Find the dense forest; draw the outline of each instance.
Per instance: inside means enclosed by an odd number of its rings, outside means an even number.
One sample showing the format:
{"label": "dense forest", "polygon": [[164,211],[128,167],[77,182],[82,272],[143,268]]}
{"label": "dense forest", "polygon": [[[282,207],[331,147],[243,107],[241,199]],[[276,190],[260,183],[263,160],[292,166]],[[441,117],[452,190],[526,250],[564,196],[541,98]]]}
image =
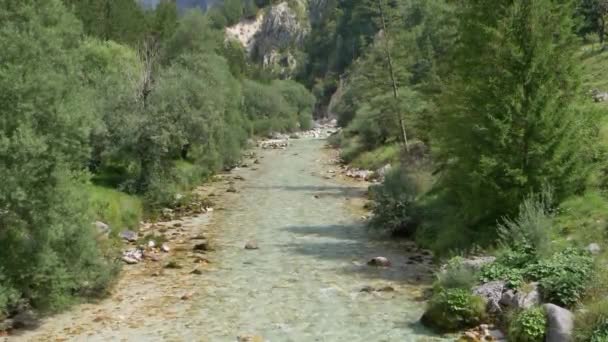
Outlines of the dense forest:
{"label": "dense forest", "polygon": [[[342,130],[330,138],[330,144],[341,150],[341,159],[353,167],[374,170],[392,165],[382,184],[370,187],[373,211],[370,227],[379,233],[411,239],[449,262],[438,274],[423,322],[441,332],[467,329],[489,320],[497,322],[513,341],[544,341],[547,318],[540,304],[553,304],[575,312],[574,339],[578,341],[608,341],[608,96],[606,49],[608,2],[602,0],[309,0],[308,30],[302,45],[297,47],[298,66],[291,75],[279,75],[251,60],[240,43],[225,38],[223,29],[280,1],[225,0],[206,11],[184,10],[170,1],[144,7],[135,0],[0,0],[0,318],[28,304],[41,311],[58,311],[82,297],[103,296],[120,269],[115,261],[116,240],[97,240],[98,229],[92,222],[103,221],[110,225],[114,237],[121,229],[136,228],[144,215],[153,215],[156,210],[180,205],[188,191],[220,170],[236,166],[251,137],[312,128],[314,112],[318,117],[335,117]],[[538,293],[533,305],[502,307],[492,301],[486,305],[475,289],[498,281],[501,293]],[[470,258],[490,257],[492,261],[470,268]],[[500,312],[487,309],[494,303]]]}

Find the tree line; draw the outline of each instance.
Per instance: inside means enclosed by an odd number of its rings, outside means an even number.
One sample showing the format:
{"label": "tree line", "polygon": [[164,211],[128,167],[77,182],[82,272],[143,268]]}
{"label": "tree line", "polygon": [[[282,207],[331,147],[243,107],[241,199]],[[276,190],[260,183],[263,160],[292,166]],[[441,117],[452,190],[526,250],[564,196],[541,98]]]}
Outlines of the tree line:
{"label": "tree line", "polygon": [[91,204],[90,185],[113,189],[143,199],[149,209],[172,205],[178,192],[187,191],[183,179],[183,166],[187,164],[188,178],[198,183],[218,170],[236,165],[250,137],[277,131],[288,132],[311,126],[314,97],[301,85],[293,81],[275,80],[250,63],[240,43],[226,40],[211,16],[194,10],[180,15],[172,2],[163,2],[154,10],[145,11],[134,1],[72,0],[26,1],[0,0],[0,60],[0,175],[4,180],[0,186],[0,318],[28,304],[40,310],[60,310],[80,297],[103,294],[118,272],[113,244],[99,240],[92,223],[97,217]]}

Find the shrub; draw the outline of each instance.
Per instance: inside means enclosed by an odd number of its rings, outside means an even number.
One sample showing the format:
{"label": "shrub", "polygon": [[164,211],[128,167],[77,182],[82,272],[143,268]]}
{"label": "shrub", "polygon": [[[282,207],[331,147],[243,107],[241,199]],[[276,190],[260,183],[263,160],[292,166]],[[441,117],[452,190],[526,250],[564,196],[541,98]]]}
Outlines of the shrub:
{"label": "shrub", "polygon": [[419,220],[419,212],[415,203],[418,190],[416,185],[407,174],[401,169],[397,168],[390,171],[386,177],[382,185],[372,188],[371,195],[374,202],[373,207],[373,217],[370,223],[372,227],[397,235],[412,236],[414,233]]}
{"label": "shrub", "polygon": [[604,342],[608,341],[608,299],[604,299],[596,302],[586,307],[575,316],[575,324],[574,339],[578,342]]}
{"label": "shrub", "polygon": [[512,249],[525,251],[539,255],[545,255],[548,253],[551,239],[550,237],[553,221],[553,217],[550,212],[549,207],[552,201],[552,194],[551,190],[546,190],[538,195],[531,195],[522,202],[519,207],[518,216],[513,220],[505,218],[502,223],[498,225],[498,230],[502,243]]}
{"label": "shrub", "polygon": [[556,253],[548,259],[539,261],[538,263],[531,265],[524,270],[525,277],[530,280],[539,281],[545,300],[555,304],[567,307],[571,307],[579,301],[582,296],[586,286],[591,277],[593,268],[593,259],[584,251],[571,248]]}
{"label": "shrub", "polygon": [[422,318],[422,323],[432,328],[442,332],[452,332],[460,329],[474,327],[481,323],[486,317],[484,300],[477,296],[472,295],[468,290],[462,289],[443,289],[436,293],[428,303],[427,310]]}
{"label": "shrub", "polygon": [[515,268],[507,266],[498,262],[494,262],[483,267],[480,272],[479,279],[482,283],[499,280],[505,281],[507,287],[515,289],[520,287],[524,282],[522,270]]}
{"label": "shrub", "polygon": [[461,257],[456,257],[449,260],[445,269],[437,274],[437,280],[435,284],[435,288],[440,289],[442,288],[447,289],[461,288],[462,289],[471,289],[475,284],[477,280],[476,272],[471,267],[463,266]]}
{"label": "shrub", "polygon": [[542,342],[544,339],[547,321],[545,313],[543,309],[539,307],[528,309],[515,315],[509,325],[509,339],[518,342]]}

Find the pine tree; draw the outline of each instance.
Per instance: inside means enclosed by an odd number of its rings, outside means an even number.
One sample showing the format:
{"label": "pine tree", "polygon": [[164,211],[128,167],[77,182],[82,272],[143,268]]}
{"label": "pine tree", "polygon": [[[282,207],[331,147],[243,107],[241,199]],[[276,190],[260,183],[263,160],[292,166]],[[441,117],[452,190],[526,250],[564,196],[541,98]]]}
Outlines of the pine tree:
{"label": "pine tree", "polygon": [[579,82],[579,75],[574,57],[575,41],[572,3],[568,1],[546,0],[518,0],[507,2],[491,2],[483,0],[463,1],[458,13],[461,19],[459,29],[460,39],[453,66],[454,76],[447,92],[442,98],[441,126],[434,134],[438,143],[437,156],[443,163],[445,170],[438,189],[446,189],[446,198],[457,210],[464,225],[479,230],[494,224],[502,215],[514,214],[520,201],[531,192],[537,192],[547,184],[552,185],[561,198],[579,190],[587,174],[583,150],[591,137],[587,116],[574,110]]}

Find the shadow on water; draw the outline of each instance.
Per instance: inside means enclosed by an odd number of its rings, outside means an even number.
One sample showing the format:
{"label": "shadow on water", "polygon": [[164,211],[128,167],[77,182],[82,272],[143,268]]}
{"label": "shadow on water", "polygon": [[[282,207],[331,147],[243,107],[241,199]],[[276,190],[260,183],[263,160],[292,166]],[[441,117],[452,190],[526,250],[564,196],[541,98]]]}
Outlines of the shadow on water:
{"label": "shadow on water", "polygon": [[343,186],[250,186],[252,187],[245,187],[250,189],[267,190],[297,191],[305,192],[309,192],[311,196],[316,194],[320,197],[354,198],[360,197],[364,196],[367,192],[366,188]]}
{"label": "shadow on water", "polygon": [[[395,282],[405,285],[429,285],[432,281],[432,272],[433,268],[430,257],[424,257],[424,261],[414,260],[421,257],[412,242],[375,238],[369,234],[364,226],[360,224],[347,225],[293,226],[289,226],[282,229],[301,237],[297,241],[283,246],[287,250],[295,254],[313,257],[322,261],[342,261],[349,264],[341,268],[338,272],[353,273],[365,278]],[[367,261],[376,256],[385,256],[393,263],[391,267],[382,268],[367,266]]]}

